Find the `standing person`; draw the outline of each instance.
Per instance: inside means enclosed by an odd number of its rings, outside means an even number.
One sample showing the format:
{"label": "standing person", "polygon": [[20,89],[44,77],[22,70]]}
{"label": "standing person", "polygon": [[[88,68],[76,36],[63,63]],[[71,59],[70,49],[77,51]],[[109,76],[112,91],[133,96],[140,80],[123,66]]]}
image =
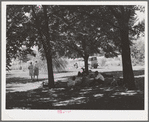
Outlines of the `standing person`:
{"label": "standing person", "polygon": [[35,61],[34,70],[34,79],[36,75],[37,77],[37,81],[38,79],[39,72],[39,68],[37,62],[37,61]]}
{"label": "standing person", "polygon": [[33,70],[33,66],[31,61],[30,64],[28,68],[29,70],[29,74],[31,77],[32,82],[33,80],[33,74],[34,76]]}

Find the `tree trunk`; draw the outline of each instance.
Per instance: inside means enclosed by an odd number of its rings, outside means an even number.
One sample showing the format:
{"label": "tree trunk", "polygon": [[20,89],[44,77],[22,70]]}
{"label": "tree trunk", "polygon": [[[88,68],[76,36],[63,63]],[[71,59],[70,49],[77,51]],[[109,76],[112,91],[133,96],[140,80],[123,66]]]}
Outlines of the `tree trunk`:
{"label": "tree trunk", "polygon": [[128,29],[122,29],[120,32],[122,44],[122,56],[123,72],[123,79],[124,83],[128,89],[136,89],[135,84],[134,75],[133,73],[131,60],[130,53],[129,37],[128,36]]}
{"label": "tree trunk", "polygon": [[87,55],[85,56],[84,57],[85,69],[85,71],[88,75],[88,60],[89,56]]}
{"label": "tree trunk", "polygon": [[45,5],[43,5],[44,14],[45,22],[45,35],[48,48],[47,47],[46,53],[47,51],[46,56],[47,60],[48,74],[48,80],[49,80],[48,84],[49,88],[53,88],[54,86],[54,78],[53,74],[52,61],[51,47],[50,42],[49,27],[48,21],[47,10],[47,6]]}
{"label": "tree trunk", "polygon": [[48,75],[48,84],[49,88],[54,88],[54,78],[53,74],[52,61],[52,56],[50,54],[46,54],[47,61]]}
{"label": "tree trunk", "polygon": [[38,31],[39,34],[44,48],[44,50],[46,57],[47,61],[48,75],[48,84],[49,88],[53,88],[54,86],[54,79],[53,75],[52,60],[51,50],[50,43],[49,30],[48,19],[47,14],[47,10],[46,6],[43,6],[44,10],[45,24],[45,34],[46,38],[45,42],[42,38],[42,34],[40,28],[41,25],[39,21],[38,17],[37,17],[33,7],[32,5],[32,10],[34,14],[35,18],[35,20]]}
{"label": "tree trunk", "polygon": [[119,10],[120,12],[112,7],[109,7],[111,11],[115,17],[116,18],[117,18],[119,25],[120,33],[122,48],[122,56],[123,72],[123,79],[124,83],[128,89],[136,89],[135,84],[134,76],[132,68],[130,53],[130,47],[129,43],[130,45],[128,34],[129,34],[128,31],[129,33],[128,29],[129,31],[128,25],[131,13],[131,10],[126,8],[127,7],[121,6]]}

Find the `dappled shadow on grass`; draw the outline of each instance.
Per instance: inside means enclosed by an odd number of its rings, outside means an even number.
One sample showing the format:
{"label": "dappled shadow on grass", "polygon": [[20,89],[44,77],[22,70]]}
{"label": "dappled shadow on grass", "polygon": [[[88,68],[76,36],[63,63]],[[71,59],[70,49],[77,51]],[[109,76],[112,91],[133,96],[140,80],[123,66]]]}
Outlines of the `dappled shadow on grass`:
{"label": "dappled shadow on grass", "polygon": [[[110,71],[108,72],[102,72],[103,74],[107,73],[105,74],[110,74],[114,76],[122,77],[123,76],[123,72],[121,71]],[[144,70],[133,70],[134,76],[144,75]]]}
{"label": "dappled shadow on grass", "polygon": [[[57,88],[49,89],[45,87],[45,88],[42,87],[37,89],[24,92],[20,92],[8,93],[6,95],[6,109],[50,109],[55,110],[59,109],[86,110],[144,110],[144,77],[137,77],[136,79],[135,77],[136,86],[138,90],[132,90],[127,91],[124,87],[110,86],[97,86],[99,85],[94,86],[82,87],[68,88],[65,87],[61,88]],[[137,70],[139,71],[134,71],[134,75],[137,76],[142,75],[144,74],[144,70]],[[120,76],[122,72],[106,72],[109,73],[113,73],[113,75],[117,75]],[[20,79],[17,80],[20,82]]]}
{"label": "dappled shadow on grass", "polygon": [[143,92],[139,90],[131,91],[125,91],[125,89],[121,87],[111,87],[95,86],[93,87],[85,87],[73,89],[59,88],[48,89],[46,88],[41,88],[34,90],[29,91],[27,92],[23,92],[7,93],[6,98],[6,108],[9,109],[14,109],[18,108],[23,109],[69,109],[77,110],[75,109],[84,110],[134,110],[143,110],[144,108],[144,99]]}
{"label": "dappled shadow on grass", "polygon": [[[135,82],[137,89],[144,91],[145,84],[144,83],[144,77],[138,77],[140,78],[135,78]],[[143,82],[142,83],[142,81],[143,81]]]}
{"label": "dappled shadow on grass", "polygon": [[133,70],[134,76],[143,75],[144,75],[144,70]]}
{"label": "dappled shadow on grass", "polygon": [[32,82],[32,80],[28,78],[16,77],[12,77],[10,78],[6,78],[6,84],[14,84],[12,83],[21,84],[19,83],[23,84],[28,83],[32,83],[42,81],[47,80],[47,78],[39,78],[38,80],[34,79]]}
{"label": "dappled shadow on grass", "polygon": [[[142,110],[144,109],[144,105],[143,92],[139,90],[129,91],[125,91],[124,88],[116,87],[91,87],[89,88],[83,88],[74,92],[76,90],[69,91],[69,95],[70,93],[69,97],[67,96],[68,94],[65,93],[65,97],[63,100],[63,98],[53,104],[55,109],[82,109],[95,110],[93,109],[102,110]],[[57,94],[57,97],[61,99],[60,95]]]}
{"label": "dappled shadow on grass", "polygon": [[125,96],[118,96],[114,98],[110,97],[112,98],[108,97],[109,98],[103,97],[99,99],[95,100],[94,99],[89,101],[89,102],[77,105],[72,105],[65,107],[63,106],[58,108],[61,109],[63,108],[64,110],[65,108],[72,109],[81,109],[79,108],[86,110],[143,110],[144,108],[144,103],[142,99],[139,99],[135,97]]}

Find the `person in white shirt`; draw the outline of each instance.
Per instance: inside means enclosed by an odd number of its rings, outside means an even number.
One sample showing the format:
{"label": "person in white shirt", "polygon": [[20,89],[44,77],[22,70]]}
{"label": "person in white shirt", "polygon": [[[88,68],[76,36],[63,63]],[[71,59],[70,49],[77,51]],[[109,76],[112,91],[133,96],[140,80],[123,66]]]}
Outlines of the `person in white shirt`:
{"label": "person in white shirt", "polygon": [[97,71],[95,71],[95,82],[98,82],[99,84],[103,84],[105,80],[105,78]]}
{"label": "person in white shirt", "polygon": [[99,73],[98,72],[97,70],[95,73],[95,78],[96,80],[99,79],[103,81],[106,79]]}

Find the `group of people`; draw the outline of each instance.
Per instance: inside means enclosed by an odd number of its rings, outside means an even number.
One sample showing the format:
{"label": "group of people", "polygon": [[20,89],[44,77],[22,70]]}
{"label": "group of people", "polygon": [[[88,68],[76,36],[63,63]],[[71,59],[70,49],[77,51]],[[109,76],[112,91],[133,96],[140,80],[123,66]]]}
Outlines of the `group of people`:
{"label": "group of people", "polygon": [[29,72],[30,77],[31,75],[31,77],[32,82],[35,78],[36,75],[37,77],[37,81],[38,79],[39,71],[39,67],[37,63],[37,62],[36,60],[34,66],[32,62],[30,62],[29,68],[28,66]]}
{"label": "group of people", "polygon": [[81,86],[90,86],[99,85],[103,85],[105,80],[105,79],[102,74],[97,71],[93,72],[91,71],[90,70],[87,74],[83,68],[83,72],[78,72],[78,76],[74,76],[68,79],[67,84],[68,87]]}

